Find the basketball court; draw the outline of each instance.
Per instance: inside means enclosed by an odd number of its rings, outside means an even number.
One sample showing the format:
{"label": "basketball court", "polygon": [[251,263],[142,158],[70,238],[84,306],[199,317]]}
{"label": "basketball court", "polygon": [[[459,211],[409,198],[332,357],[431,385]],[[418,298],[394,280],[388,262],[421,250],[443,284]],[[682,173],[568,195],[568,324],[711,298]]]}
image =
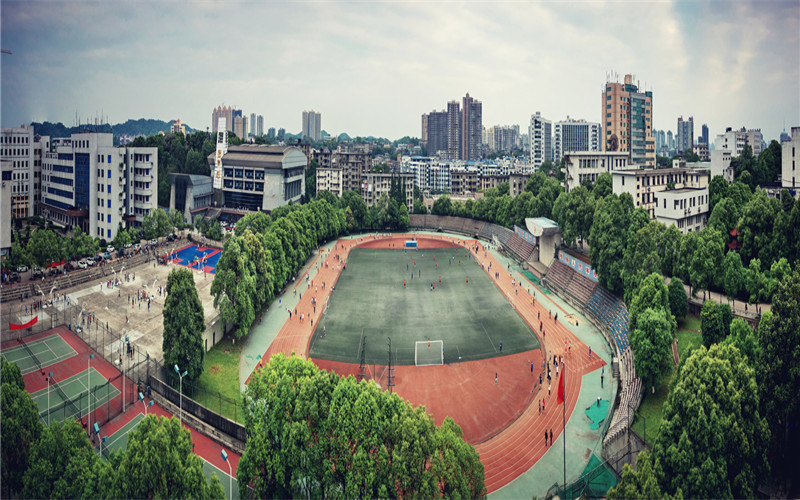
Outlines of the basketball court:
{"label": "basketball court", "polygon": [[221,255],[221,250],[214,248],[204,247],[193,244],[182,248],[169,254],[169,261],[175,264],[212,274],[216,273],[216,265]]}

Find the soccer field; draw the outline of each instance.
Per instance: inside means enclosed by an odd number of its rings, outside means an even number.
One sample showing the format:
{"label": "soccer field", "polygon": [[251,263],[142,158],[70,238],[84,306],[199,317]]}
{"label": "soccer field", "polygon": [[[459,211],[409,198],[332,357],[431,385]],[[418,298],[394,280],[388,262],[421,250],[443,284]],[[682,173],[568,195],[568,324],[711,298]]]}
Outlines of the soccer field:
{"label": "soccer field", "polygon": [[[388,361],[388,337],[391,337],[393,364],[415,364],[415,341],[426,341],[419,354],[427,358],[435,356],[427,351],[427,340],[443,340],[445,363],[483,359],[539,348],[538,340],[500,291],[475,261],[466,256],[466,249],[398,250],[358,249],[351,250],[346,270],[342,272],[325,312],[311,342],[309,356],[337,361],[359,363],[361,341],[366,336],[366,363],[386,365]],[[435,291],[431,291],[431,283],[435,284]]]}

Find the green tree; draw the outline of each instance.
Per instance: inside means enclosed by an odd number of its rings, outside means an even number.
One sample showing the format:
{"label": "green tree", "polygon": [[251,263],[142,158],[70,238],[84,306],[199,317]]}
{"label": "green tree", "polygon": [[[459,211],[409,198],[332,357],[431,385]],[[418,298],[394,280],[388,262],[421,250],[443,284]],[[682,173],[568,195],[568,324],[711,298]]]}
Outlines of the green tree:
{"label": "green tree", "polygon": [[768,285],[767,280],[764,274],[761,270],[761,263],[760,259],[751,259],[747,273],[747,279],[745,285],[746,290],[749,295],[749,300],[750,304],[757,303],[768,294]]}
{"label": "green tree", "polygon": [[593,196],[598,200],[604,198],[612,193],[613,182],[612,177],[610,172],[604,172],[598,176],[594,187],[592,191]]}
{"label": "green tree", "polygon": [[738,228],[742,245],[741,252],[742,260],[746,262],[753,258],[759,258],[763,265],[767,267],[771,266],[773,259],[771,240],[776,212],[765,191],[758,189],[751,200],[744,206]]}
{"label": "green tree", "polygon": [[693,253],[689,271],[690,281],[692,284],[693,288],[701,288],[706,290],[712,285],[716,285],[719,278],[719,270],[722,264],[724,244],[722,234],[714,228],[709,227],[701,231],[698,238],[696,251]]}
{"label": "green tree", "polygon": [[405,203],[399,205],[397,220],[397,224],[396,228],[401,231],[406,231],[409,227],[410,223],[410,219],[407,206]]}
{"label": "green tree", "polygon": [[744,287],[745,283],[744,273],[745,271],[742,265],[741,258],[738,252],[731,251],[726,254],[724,259],[722,268],[724,279],[724,289],[729,301],[733,300]]}
{"label": "green tree", "polygon": [[688,298],[682,281],[677,277],[673,276],[668,286],[669,305],[671,313],[677,318],[684,318],[688,312]]}
{"label": "green tree", "polygon": [[637,293],[631,302],[629,309],[629,330],[632,331],[639,327],[638,322],[639,316],[647,309],[652,309],[656,311],[664,311],[667,320],[670,326],[670,337],[674,337],[677,326],[676,321],[670,310],[668,291],[662,276],[656,272],[648,276],[643,280]]}
{"label": "green tree", "polygon": [[43,431],[43,427],[39,415],[38,408],[29,393],[25,392],[21,374],[16,364],[8,364],[3,357],[2,376],[4,381],[0,387],[0,398],[2,403],[0,407],[0,448],[2,455],[2,498],[12,498],[13,494],[20,492],[23,485],[23,477],[31,462],[31,451]]}
{"label": "green tree", "polygon": [[75,420],[68,420],[62,423],[55,421],[43,429],[40,438],[33,443],[30,454],[30,467],[24,472],[22,498],[77,498],[85,496],[85,489],[95,481],[94,474],[95,464],[99,459],[80,424]]}
{"label": "green tree", "polygon": [[724,340],[726,336],[725,332],[726,330],[723,313],[720,305],[713,301],[708,301],[703,304],[701,312],[701,330],[704,346],[709,347]]}
{"label": "green tree", "polygon": [[730,325],[730,335],[725,339],[724,343],[733,345],[746,357],[749,364],[755,368],[760,355],[760,346],[756,332],[750,327],[746,321],[740,318],[734,318]]}
{"label": "green tree", "polygon": [[54,232],[48,229],[38,229],[33,233],[26,246],[26,251],[34,264],[41,268],[49,267],[52,262],[59,262],[65,256],[62,247],[63,240]]}
{"label": "green tree", "polygon": [[252,212],[254,213],[249,213],[242,217],[236,224],[236,228],[235,233],[240,236],[244,234],[245,231],[249,229],[254,233],[258,233],[262,234],[266,233],[272,222],[268,215],[263,212]]}
{"label": "green tree", "polygon": [[195,286],[193,274],[189,269],[176,267],[169,273],[166,286],[167,294],[163,311],[163,337],[162,348],[164,355],[164,365],[170,367],[178,365],[181,370],[187,371],[189,380],[196,380],[202,372],[205,349],[203,339],[205,331],[204,311]]}
{"label": "green tree", "polygon": [[427,214],[427,209],[422,201],[418,199],[415,199],[413,203],[413,213],[416,214]]}
{"label": "green tree", "polygon": [[766,459],[766,445],[769,438],[769,427],[759,411],[759,397],[754,370],[734,346],[716,345],[707,350],[704,346],[695,350],[681,362],[672,388],[664,405],[662,421],[653,451],[658,470],[659,483],[664,493],[673,494],[679,491],[688,498],[753,498],[758,482],[764,480],[768,467]]}
{"label": "green tree", "polygon": [[190,432],[173,417],[169,419],[150,414],[129,432],[127,448],[117,470],[114,496],[121,498],[209,498],[224,499],[224,492],[215,472],[210,482],[205,479],[202,459],[194,454]]}
{"label": "green tree", "polygon": [[736,227],[739,221],[740,215],[739,209],[731,198],[726,197],[721,200],[710,213],[707,225],[716,229],[725,235],[726,243],[728,239],[728,233]]}
{"label": "green tree", "polygon": [[652,221],[637,230],[633,223],[628,235],[628,239],[623,259],[623,266],[624,300],[629,304],[638,291],[639,285],[645,277],[653,273],[660,274],[662,267],[661,254],[658,244],[661,238],[661,233],[664,229],[663,224]]}
{"label": "green tree", "polygon": [[662,268],[661,273],[666,276],[676,275],[679,267],[678,263],[682,234],[675,225],[669,224],[660,234],[660,238],[658,243],[661,254]]}
{"label": "green tree", "polygon": [[434,202],[431,211],[432,215],[450,215],[451,207],[451,201],[449,197],[445,195],[442,195]]}
{"label": "green tree", "polygon": [[148,240],[160,237],[166,236],[170,228],[170,219],[166,212],[160,208],[156,208],[143,217],[142,226],[143,237]]}
{"label": "green tree", "polygon": [[74,226],[72,237],[69,241],[69,258],[74,259],[94,255],[99,251],[99,242],[84,232],[79,226]]}
{"label": "green tree", "polygon": [[567,245],[574,246],[578,239],[582,241],[589,236],[593,220],[595,208],[595,199],[584,186],[580,186],[567,193],[560,193],[553,204],[552,215],[559,224],[561,229],[562,237]]}
{"label": "green tree", "polygon": [[315,159],[311,159],[309,163],[309,167],[305,171],[305,191],[308,198],[312,198],[316,196],[316,172],[318,168],[318,163]]}
{"label": "green tree", "polygon": [[614,487],[608,491],[607,496],[608,500],[625,500],[640,499],[645,500],[660,499],[665,497],[658,483],[657,474],[657,468],[654,467],[652,455],[648,451],[643,451],[638,456],[636,462],[637,467],[635,471],[629,464],[625,464],[620,482]]}
{"label": "green tree", "polygon": [[210,167],[204,156],[203,156],[201,151],[195,150],[191,150],[187,153],[185,165],[183,169],[184,173],[208,176],[210,173]]}
{"label": "green tree", "polygon": [[[623,268],[623,260],[627,238],[627,229],[629,225],[630,213],[621,199],[614,194],[607,196],[597,204],[589,236],[590,256],[592,262],[597,270],[599,283],[615,293],[623,292],[622,272]],[[528,181],[529,187],[532,181]]]}
{"label": "green tree", "polygon": [[630,339],[631,348],[634,355],[634,364],[637,375],[648,385],[653,388],[659,385],[663,377],[672,369],[672,356],[671,346],[673,338],[673,331],[669,318],[671,314],[668,310],[647,308],[638,315],[637,322],[637,327],[631,332]]}
{"label": "green tree", "polygon": [[168,214],[171,232],[183,230],[186,224],[185,218],[183,213],[176,209],[172,209]]}
{"label": "green tree", "polygon": [[800,457],[797,448],[789,445],[790,429],[796,429],[800,420],[800,403],[797,396],[800,392],[800,268],[796,267],[790,276],[785,276],[773,297],[771,313],[762,315],[758,336],[760,353],[757,364],[761,409],[768,421],[772,434],[773,466],[781,475],[790,474],[794,465]]}

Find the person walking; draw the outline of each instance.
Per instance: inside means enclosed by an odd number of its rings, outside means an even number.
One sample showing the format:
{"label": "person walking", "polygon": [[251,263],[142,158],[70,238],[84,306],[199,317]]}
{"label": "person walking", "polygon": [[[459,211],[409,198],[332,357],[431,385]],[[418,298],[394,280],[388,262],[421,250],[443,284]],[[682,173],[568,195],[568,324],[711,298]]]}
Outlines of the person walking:
{"label": "person walking", "polygon": [[550,432],[550,443],[552,447],[553,441],[553,432],[551,427]]}
{"label": "person walking", "polygon": [[498,375],[496,371],[495,378],[495,384],[497,384],[498,380]]}
{"label": "person walking", "polygon": [[545,445],[547,448],[548,444],[548,433],[546,429],[544,432],[545,441]]}
{"label": "person walking", "polygon": [[551,394],[551,383],[548,383],[548,396],[552,395]]}

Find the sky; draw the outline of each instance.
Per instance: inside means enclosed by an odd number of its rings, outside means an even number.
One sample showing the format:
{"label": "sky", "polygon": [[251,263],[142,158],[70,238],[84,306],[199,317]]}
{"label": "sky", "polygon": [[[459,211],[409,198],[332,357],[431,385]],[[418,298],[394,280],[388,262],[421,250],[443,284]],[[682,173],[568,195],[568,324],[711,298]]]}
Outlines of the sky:
{"label": "sky", "polygon": [[283,127],[290,133],[300,132],[302,111],[312,109],[322,113],[322,129],[332,134],[369,135],[398,139],[404,136],[420,137],[421,113],[444,109],[447,102],[468,94],[482,102],[483,126],[518,124],[524,134],[535,111],[554,121],[568,117],[601,122],[601,93],[607,78],[618,82],[631,73],[642,88],[653,91],[653,127],[675,131],[678,116],[694,116],[696,137],[705,122],[712,138],[729,127],[761,128],[766,141],[800,124],[800,0],[724,1],[624,1],[458,2],[448,1],[368,2],[114,1],[0,1],[0,45],[13,53],[0,55],[3,128],[42,120],[72,125],[105,115],[111,124],[139,118],[176,119],[202,131],[211,125],[212,108],[224,104],[264,116],[265,127]]}

